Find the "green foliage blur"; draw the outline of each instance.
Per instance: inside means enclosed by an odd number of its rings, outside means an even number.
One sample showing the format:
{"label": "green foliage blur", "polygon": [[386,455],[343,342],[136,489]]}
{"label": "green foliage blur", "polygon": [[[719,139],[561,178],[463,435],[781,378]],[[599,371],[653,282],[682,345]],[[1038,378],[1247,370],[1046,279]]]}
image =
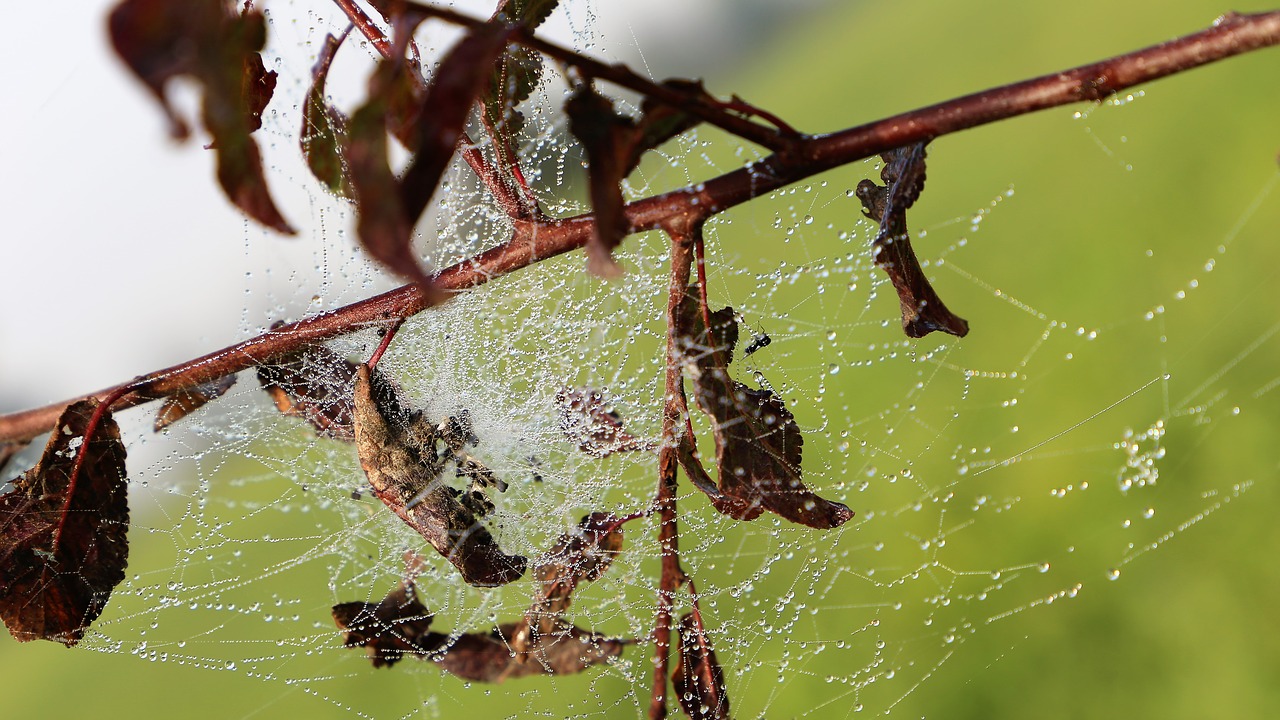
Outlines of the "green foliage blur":
{"label": "green foliage blur", "polygon": [[[1052,555],[1055,573],[1083,580],[1077,597],[1032,606],[978,628],[946,651],[921,652],[920,658],[948,659],[916,688],[869,686],[859,693],[831,693],[824,677],[853,670],[822,654],[807,659],[780,685],[772,673],[734,674],[735,663],[778,663],[778,648],[762,642],[750,659],[721,651],[736,717],[859,717],[854,706],[910,718],[1267,717],[1280,713],[1280,617],[1273,610],[1280,595],[1280,535],[1269,513],[1278,500],[1275,444],[1280,428],[1277,351],[1280,191],[1272,191],[1246,219],[1252,203],[1277,177],[1280,50],[1272,49],[1157,82],[1129,103],[1053,110],[940,139],[929,147],[928,185],[908,220],[923,259],[967,237],[964,247],[947,257],[976,281],[938,264],[927,269],[944,300],[974,328],[947,361],[978,369],[1015,367],[1045,323],[1004,298],[1099,332],[1089,346],[1047,341],[1014,417],[997,407],[965,412],[965,426],[948,429],[948,443],[1026,449],[1098,413],[1166,372],[1171,376],[1116,407],[1113,414],[1045,444],[1042,457],[960,483],[963,492],[1027,498],[1010,517],[985,517],[945,555],[953,567],[998,567]],[[708,89],[720,96],[736,93],[810,133],[835,130],[966,93],[1107,57],[1205,27],[1230,6],[1200,0],[1173,0],[1152,6],[1089,0],[1066,4],[924,0],[913,2],[832,2],[762,43],[750,63]],[[70,651],[50,643],[18,644],[0,639],[4,717],[398,718],[418,698],[435,698],[411,717],[506,717],[535,701],[551,715],[634,716],[629,686],[615,676],[525,680],[497,687],[471,687],[422,667],[370,671],[341,657],[318,657],[312,671],[323,696],[273,678],[249,677],[231,667],[204,668],[140,658],[133,647]],[[762,271],[851,251],[835,231],[817,231],[784,244],[773,218],[812,214],[812,228],[859,226],[859,207],[842,193],[876,168],[863,163],[815,178],[823,203],[809,211],[794,197],[766,199],[735,211],[714,240],[730,261]],[[1128,511],[1111,505],[1120,457],[1109,422],[1118,414],[1136,429],[1170,410],[1167,458],[1154,496],[1155,524],[1134,530],[1120,527]],[[234,460],[216,471],[209,498],[234,497],[235,537],[319,535],[341,526],[316,514],[264,520],[243,508],[299,494],[286,480],[244,487],[229,479],[263,471],[259,460]],[[189,542],[167,536],[164,518],[132,528],[130,571],[163,577]],[[846,401],[890,406],[906,381],[882,365],[847,369],[838,376]],[[882,285],[859,343],[897,342],[897,306],[889,288]],[[335,597],[321,568],[282,568],[280,583],[309,582],[319,589],[312,607],[291,609],[324,619]],[[828,611],[820,617],[822,637],[871,644],[866,616]],[[102,622],[123,622],[157,597],[113,597]],[[1123,555],[1127,536],[1137,547],[1161,539],[1162,546],[1126,565],[1114,583],[1105,574]],[[229,614],[229,622],[260,623],[261,643],[240,650],[245,657],[272,652],[272,625]],[[254,565],[286,564],[297,549],[256,545]],[[888,509],[873,489],[843,497],[857,512]],[[727,170],[740,160],[709,130],[711,160]],[[1252,482],[1249,490],[1183,530],[1237,482]],[[786,592],[793,578],[780,577],[755,589],[764,605]],[[741,298],[751,291],[735,276],[715,286]],[[1083,482],[1091,488],[1057,501],[1049,490]],[[855,556],[873,538],[847,534]],[[791,319],[818,329],[829,319],[814,316]],[[246,599],[272,595],[260,579]],[[816,307],[779,294],[779,306]],[[922,642],[939,643],[938,632],[921,627]],[[956,472],[941,462],[914,472]],[[1149,322],[1142,315],[1160,303],[1167,307]],[[189,655],[208,655],[196,635]],[[981,211],[980,230],[970,231],[970,218]],[[819,710],[811,698],[839,699]],[[947,341],[927,337],[921,351]]]}

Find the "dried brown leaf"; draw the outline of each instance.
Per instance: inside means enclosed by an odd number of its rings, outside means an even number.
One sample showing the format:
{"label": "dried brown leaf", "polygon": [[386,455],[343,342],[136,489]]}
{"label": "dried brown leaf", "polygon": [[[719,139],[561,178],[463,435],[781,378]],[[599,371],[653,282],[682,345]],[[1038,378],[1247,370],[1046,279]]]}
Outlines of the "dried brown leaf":
{"label": "dried brown leaf", "polygon": [[672,676],[673,687],[679,703],[687,715],[694,720],[719,720],[729,718],[729,703],[723,673],[712,646],[691,612],[682,617],[678,627],[679,659]]}
{"label": "dried brown leaf", "polygon": [[275,73],[266,71],[259,52],[266,43],[265,17],[253,10],[237,13],[223,0],[190,0],[181,3],[168,0],[124,0],[112,11],[109,21],[110,38],[117,53],[156,97],[169,120],[172,136],[184,139],[190,129],[167,99],[167,85],[174,77],[189,76],[203,87],[201,121],[212,137],[210,147],[217,151],[217,178],[228,198],[251,218],[282,233],[295,234],[273,202],[266,183],[259,146],[250,134],[261,125],[261,114],[275,89]]}
{"label": "dried brown leaf", "polygon": [[232,374],[168,396],[157,414],[153,426],[155,432],[161,431],[213,400],[223,395],[235,384],[237,377]]}
{"label": "dried brown leaf", "polygon": [[885,163],[880,174],[886,186],[880,186],[870,180],[863,180],[855,190],[863,204],[865,216],[881,224],[873,245],[875,263],[887,273],[899,296],[904,331],[909,337],[920,338],[936,330],[962,337],[968,333],[968,322],[949,311],[927,279],[913,251],[906,223],[906,211],[917,201],[925,183],[925,143],[919,143],[882,154]]}
{"label": "dried brown leaf", "polygon": [[447,463],[457,457],[441,458],[436,448],[442,435],[417,413],[406,415],[394,400],[379,392],[366,365],[359,365],[355,385],[355,439],[360,460],[374,493],[407,524],[422,535],[437,551],[454,565],[467,583],[480,587],[499,586],[516,580],[524,573],[527,561],[524,557],[506,555],[484,525],[477,519],[475,510],[459,500],[460,492],[446,484],[442,478]]}
{"label": "dried brown leaf", "polygon": [[[823,499],[808,489],[801,479],[802,434],[791,413],[770,389],[752,389],[732,379],[728,369],[739,332],[732,307],[727,307],[711,315],[712,328],[705,327],[697,302],[687,294],[681,302],[676,330],[687,376],[691,381],[697,406],[712,419],[720,493],[710,497],[718,510],[738,519],[751,520],[766,509],[794,522],[820,529],[835,528],[854,516],[846,505]],[[687,472],[692,464],[692,450],[678,454]],[[695,477],[695,485],[705,488]]]}
{"label": "dried brown leaf", "polygon": [[[258,366],[257,373],[260,384],[271,397],[282,414],[303,419],[312,425],[318,436],[350,442],[354,441],[353,396],[357,365],[323,345],[312,345],[276,363]],[[374,383],[386,394],[394,395],[392,384],[383,374],[375,370],[372,374]]]}
{"label": "dried brown leaf", "polygon": [[601,391],[590,389],[577,389],[563,388],[556,393],[554,398],[559,411],[561,428],[567,438],[587,454],[602,458],[617,452],[638,451],[652,451],[653,443],[641,440],[623,430],[623,419],[613,408]]}
{"label": "dried brown leaf", "polygon": [[98,403],[93,399],[74,403],[63,412],[37,466],[14,481],[12,490],[0,498],[0,616],[16,640],[48,639],[74,646],[105,606],[113,589],[123,580],[128,555],[127,532],[129,519],[124,449],[118,427],[108,411],[103,414],[88,445],[81,467],[75,468],[76,458]]}
{"label": "dried brown leaf", "polygon": [[593,582],[604,573],[621,550],[623,539],[622,527],[613,513],[597,512],[585,515],[575,530],[561,536],[548,554],[533,570],[538,591],[522,622],[517,623],[510,637],[511,646],[522,663],[537,654],[563,625],[563,618],[572,602],[572,594],[580,582]]}

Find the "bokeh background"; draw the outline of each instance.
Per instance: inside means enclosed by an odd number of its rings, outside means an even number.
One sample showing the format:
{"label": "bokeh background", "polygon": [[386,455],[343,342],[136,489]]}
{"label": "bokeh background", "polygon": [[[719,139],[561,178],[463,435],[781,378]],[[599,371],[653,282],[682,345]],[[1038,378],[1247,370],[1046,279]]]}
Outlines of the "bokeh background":
{"label": "bokeh background", "polygon": [[[1280,712],[1275,507],[1280,395],[1276,381],[1280,195],[1276,193],[1280,52],[1272,49],[1159,82],[1123,104],[1059,109],[942,139],[930,147],[929,186],[910,223],[929,234],[918,243],[943,296],[975,329],[947,362],[1008,372],[1036,348],[1028,382],[988,391],[979,381],[941,451],[912,450],[927,494],[1020,499],[1015,512],[981,519],[950,542],[941,558],[952,567],[992,571],[1052,557],[1050,583],[1019,601],[995,592],[1007,615],[948,642],[946,628],[865,632],[868,619],[827,593],[813,636],[869,646],[886,637],[914,688],[884,681],[855,691],[823,689],[854,669],[840,652],[787,658],[763,639],[720,651],[730,677],[737,717],[843,717],[890,708],[901,717],[1268,717]],[[193,144],[174,146],[163,136],[163,119],[105,48],[106,2],[42,7],[33,27],[0,49],[9,101],[0,122],[5,246],[0,324],[0,412],[47,403],[221,347],[281,316],[334,305],[387,285],[354,268],[350,236],[332,227],[345,219],[318,209],[285,135],[266,149],[278,172],[277,195],[305,230],[299,239],[281,240],[249,226],[226,205],[212,180],[210,159]],[[552,30],[570,39],[594,21],[601,54],[646,67],[655,77],[706,75],[713,93],[740,95],[810,132],[833,130],[968,92],[1087,62],[1205,27],[1229,7],[1199,0],[1149,6],[1088,1],[1065,6],[995,2],[667,2],[569,15]],[[507,716],[536,705],[551,715],[633,716],[631,704],[593,701],[629,692],[617,676],[468,688],[427,668],[369,674],[327,656],[312,669],[312,685],[149,659],[133,642],[71,651],[45,642],[21,646],[0,638],[6,717],[352,717],[398,717],[424,697],[423,717]],[[779,376],[802,378],[828,323],[889,351],[926,353],[944,341],[900,345],[890,291],[840,305],[781,288],[753,296],[754,274],[848,252],[837,230],[857,227],[857,205],[843,194],[875,169],[861,164],[814,180],[814,196],[768,198],[733,213],[714,241],[738,271],[715,275],[713,288],[772,323]],[[899,496],[881,480],[898,471],[876,453],[893,447],[873,422],[852,428],[873,449],[828,461],[827,483],[874,466],[871,488],[842,496],[856,510],[884,515],[823,548],[848,554],[849,576],[914,562],[868,560],[876,539],[916,533],[909,520],[893,525]],[[853,362],[834,380],[821,419],[796,412],[810,426],[872,414],[839,403],[891,408],[916,369],[903,362]],[[1144,430],[1159,417],[1169,427],[1160,483],[1139,500],[1116,492],[1118,426]],[[132,568],[172,568],[172,542],[146,543],[181,526],[156,500],[156,515],[136,510]],[[669,176],[652,170],[654,187],[742,162],[720,135],[707,131],[705,154]],[[975,477],[959,476],[950,446],[1036,458]],[[265,483],[205,489],[214,505],[227,496],[237,518],[254,502],[271,504],[281,487]],[[920,599],[917,589],[854,582],[846,605]],[[118,628],[135,612],[140,633],[159,599],[140,592],[112,598]],[[311,35],[304,2],[269,4],[300,18],[272,27],[295,48]],[[313,518],[240,520],[236,533],[300,534]],[[202,478],[261,472],[259,462],[213,455]],[[794,569],[763,580],[752,598],[767,605],[799,582]],[[162,465],[172,449],[150,440],[129,449],[146,466]],[[938,409],[907,413],[920,420],[945,415],[955,398],[939,380]],[[725,599],[714,615],[731,627],[746,617]],[[1039,346],[1032,339],[1057,318],[1070,323]],[[327,582],[321,567],[285,579]],[[197,458],[206,439],[195,438],[178,453]],[[271,598],[270,580],[256,579],[252,595]],[[1099,333],[1095,342],[1070,339],[1078,326]],[[1037,442],[1100,415],[1041,448]],[[283,80],[305,83],[305,66]],[[803,327],[788,334],[782,317]]]}

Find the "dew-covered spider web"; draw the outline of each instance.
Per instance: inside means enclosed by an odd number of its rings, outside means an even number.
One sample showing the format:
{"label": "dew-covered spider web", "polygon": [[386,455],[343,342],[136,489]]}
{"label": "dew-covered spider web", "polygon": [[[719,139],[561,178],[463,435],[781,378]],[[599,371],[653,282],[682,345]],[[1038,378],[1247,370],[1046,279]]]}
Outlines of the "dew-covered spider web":
{"label": "dew-covered spider web", "polygon": [[[1280,69],[1273,58],[1210,69],[1090,108],[1069,108],[934,142],[924,194],[907,219],[924,269],[950,308],[972,324],[969,336],[904,337],[895,292],[868,252],[876,230],[852,189],[880,168],[869,160],[784,189],[713,219],[706,231],[710,309],[733,306],[741,338],[731,368],[741,383],[774,390],[803,429],[803,481],[819,495],[849,505],[856,517],[834,531],[803,528],[768,513],[748,523],[722,515],[681,475],[678,497],[679,547],[738,717],[1088,716],[1104,706],[1152,717],[1195,716],[1242,696],[1231,715],[1264,714],[1280,702],[1266,679],[1280,657],[1264,646],[1276,628],[1264,605],[1280,585],[1271,557],[1280,540],[1264,514],[1274,497],[1280,417],[1280,305],[1276,136],[1260,129],[1277,109],[1239,89]],[[361,648],[347,648],[330,609],[341,602],[377,603],[403,581],[406,550],[422,554],[416,597],[433,614],[432,629],[456,639],[520,619],[535,592],[528,578],[497,589],[475,589],[372,494],[352,444],[319,436],[307,422],[280,414],[251,370],[221,399],[155,435],[147,409],[120,414],[131,459],[128,575],[77,650],[82,673],[114,660],[129,692],[190,704],[172,712],[185,717],[637,717],[649,709],[660,550],[655,519],[628,521],[621,552],[606,573],[576,588],[567,618],[578,627],[628,641],[620,656],[573,676],[466,682],[414,657],[375,669]],[[433,420],[468,415],[478,441],[469,452],[508,484],[487,524],[505,551],[539,559],[588,512],[643,513],[654,502],[663,397],[669,243],[656,232],[630,237],[618,252],[626,276],[605,282],[586,273],[584,255],[574,252],[486,284],[407,321],[378,366]],[[271,3],[269,62],[281,78],[263,129],[277,184],[302,188],[287,202],[312,257],[246,277],[241,337],[391,287],[355,247],[350,211],[313,182],[293,151],[310,65],[325,33],[343,31],[340,13],[325,4]],[[560,79],[548,79],[525,114],[523,165],[543,207],[556,217],[586,213],[582,152],[565,137]],[[423,261],[440,269],[502,241],[510,224],[459,162],[432,217],[419,227]],[[762,156],[758,148],[702,128],[657,150],[627,182],[632,199],[696,183]],[[763,70],[711,91],[740,94],[805,128],[829,129],[869,119],[855,102],[829,109],[813,79],[807,107],[791,86]],[[566,433],[556,394],[596,390],[642,448],[597,458]],[[334,68],[329,92],[341,107],[359,103],[374,52],[353,35]],[[561,32],[577,47],[615,59],[591,8],[564,2]],[[341,357],[363,362],[381,339],[372,327],[328,344]],[[428,23],[417,40],[430,58],[457,36]],[[798,67],[815,67],[809,43],[782,39],[780,52]],[[691,417],[704,457],[714,454],[706,418]],[[28,648],[6,643],[0,660],[18,669]],[[830,5],[831,23],[871,17]],[[249,227],[244,244],[283,242]],[[691,609],[688,592],[676,595],[676,616]],[[1195,108],[1194,128],[1169,122]]]}

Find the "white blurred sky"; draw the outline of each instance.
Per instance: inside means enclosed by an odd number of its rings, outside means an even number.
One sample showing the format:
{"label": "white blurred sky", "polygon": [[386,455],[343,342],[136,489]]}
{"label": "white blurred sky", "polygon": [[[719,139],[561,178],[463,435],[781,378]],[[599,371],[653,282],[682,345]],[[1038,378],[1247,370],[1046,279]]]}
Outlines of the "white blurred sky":
{"label": "white blurred sky", "polygon": [[[16,29],[0,47],[5,112],[0,113],[0,234],[0,412],[41,405],[114,384],[236,342],[281,313],[297,318],[313,295],[324,295],[324,308],[389,285],[382,279],[363,287],[364,269],[350,268],[352,238],[338,234],[349,223],[302,170],[296,149],[297,110],[289,105],[304,88],[310,60],[289,65],[271,106],[280,116],[262,132],[273,191],[287,218],[301,230],[298,238],[281,238],[248,223],[227,203],[213,179],[212,153],[201,149],[199,136],[182,145],[170,141],[157,106],[110,52],[104,21],[113,3],[105,0],[70,0],[41,6],[32,29]],[[656,76],[728,73],[740,55],[756,50],[755,37],[817,5],[819,0],[776,3],[759,0],[649,0],[644,3],[602,1],[559,10],[546,31],[561,41],[580,44],[587,26],[601,39],[590,52],[647,66]],[[272,31],[282,45],[303,53],[319,18],[337,15],[329,0],[278,0],[262,3],[274,17]],[[466,0],[458,6],[484,16],[493,2]],[[189,87],[179,94],[187,109],[195,106]]]}

